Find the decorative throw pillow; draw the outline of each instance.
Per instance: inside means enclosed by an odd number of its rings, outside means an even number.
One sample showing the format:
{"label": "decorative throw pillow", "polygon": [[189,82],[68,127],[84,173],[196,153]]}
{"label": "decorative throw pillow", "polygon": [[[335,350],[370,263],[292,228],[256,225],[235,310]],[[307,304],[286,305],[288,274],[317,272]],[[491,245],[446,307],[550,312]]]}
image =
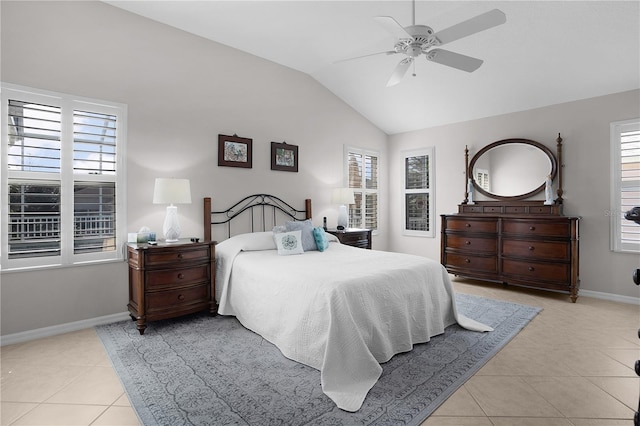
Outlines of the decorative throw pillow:
{"label": "decorative throw pillow", "polygon": [[317,245],[317,249],[321,252],[325,251],[329,247],[329,243],[325,232],[323,228],[321,227],[317,227],[313,229],[313,233],[316,244]]}
{"label": "decorative throw pillow", "polygon": [[285,224],[287,232],[289,232],[297,230],[301,230],[302,246],[304,251],[308,251],[317,250],[315,239],[313,233],[313,226],[311,221],[312,220],[308,219],[303,221],[287,221]]}
{"label": "decorative throw pillow", "polygon": [[282,225],[277,225],[272,228],[272,231],[274,235],[280,233],[287,232],[286,226]]}
{"label": "decorative throw pillow", "polygon": [[304,253],[301,236],[301,231],[297,231],[287,232],[274,234],[274,237],[279,255],[289,255],[300,254]]}

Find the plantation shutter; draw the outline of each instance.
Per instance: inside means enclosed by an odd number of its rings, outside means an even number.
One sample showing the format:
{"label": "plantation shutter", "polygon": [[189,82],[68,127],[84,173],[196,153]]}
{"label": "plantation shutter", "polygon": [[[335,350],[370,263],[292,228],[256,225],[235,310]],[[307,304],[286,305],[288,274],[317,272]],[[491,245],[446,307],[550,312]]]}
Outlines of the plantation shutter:
{"label": "plantation shutter", "polygon": [[377,231],[378,225],[378,198],[379,160],[378,155],[370,152],[355,148],[349,148],[347,154],[348,186],[354,190],[354,194],[355,204],[349,207],[349,226],[351,227],[372,229]]}
{"label": "plantation shutter", "polygon": [[[630,210],[634,207],[640,207],[640,126],[636,125],[635,128],[629,128],[620,132],[620,210],[622,214]],[[640,225],[623,218],[621,219],[620,236],[622,246],[628,248],[640,246]]]}

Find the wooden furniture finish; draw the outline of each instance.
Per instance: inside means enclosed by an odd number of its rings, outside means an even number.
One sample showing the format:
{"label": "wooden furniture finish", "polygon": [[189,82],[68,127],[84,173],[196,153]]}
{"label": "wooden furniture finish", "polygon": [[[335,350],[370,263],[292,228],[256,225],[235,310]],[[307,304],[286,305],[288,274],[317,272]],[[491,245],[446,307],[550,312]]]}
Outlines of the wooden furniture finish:
{"label": "wooden furniture finish", "polygon": [[129,299],[128,308],[132,319],[136,321],[140,334],[144,334],[148,321],[170,318],[202,311],[208,309],[211,315],[217,315],[217,306],[215,300],[215,242],[193,242],[185,239],[175,243],[159,243],[155,245],[129,243],[128,248],[129,278]]}
{"label": "wooden furniture finish", "polygon": [[344,230],[327,230],[326,232],[336,236],[341,243],[347,245],[360,248],[368,249],[372,249],[372,231],[369,229],[349,228]]}
{"label": "wooden furniture finish", "polygon": [[578,228],[579,219],[575,217],[556,216],[478,215],[460,213],[451,215],[442,215],[441,262],[450,273],[460,276],[569,293],[573,303],[577,300],[579,287]]}

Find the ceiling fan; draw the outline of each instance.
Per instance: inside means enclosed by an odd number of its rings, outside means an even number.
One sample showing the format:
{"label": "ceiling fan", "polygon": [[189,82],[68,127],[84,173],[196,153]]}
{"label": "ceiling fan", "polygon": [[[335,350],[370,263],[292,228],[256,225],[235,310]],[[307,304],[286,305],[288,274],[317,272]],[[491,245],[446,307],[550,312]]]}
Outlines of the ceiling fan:
{"label": "ceiling fan", "polygon": [[413,0],[412,26],[402,27],[395,19],[389,16],[380,16],[373,18],[389,32],[397,38],[393,50],[375,53],[341,60],[335,63],[382,54],[390,55],[401,54],[405,56],[396,67],[388,81],[386,86],[393,86],[401,81],[409,68],[413,64],[415,77],[415,59],[424,53],[427,60],[468,72],[472,72],[476,70],[482,65],[483,61],[479,59],[438,48],[434,48],[502,24],[506,22],[506,15],[497,8],[449,27],[436,33],[428,25],[415,25],[415,0]]}

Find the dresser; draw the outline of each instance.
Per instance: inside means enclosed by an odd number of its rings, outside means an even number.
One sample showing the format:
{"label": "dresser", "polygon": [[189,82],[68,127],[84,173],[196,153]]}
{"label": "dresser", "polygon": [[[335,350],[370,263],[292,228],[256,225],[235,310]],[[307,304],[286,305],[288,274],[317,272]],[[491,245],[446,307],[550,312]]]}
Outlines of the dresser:
{"label": "dresser", "polygon": [[460,213],[449,215],[442,215],[441,262],[450,273],[459,276],[568,293],[573,302],[577,301],[579,286],[579,218],[562,216],[502,214],[476,214]]}
{"label": "dresser", "polygon": [[372,249],[372,237],[371,239],[372,232],[370,229],[348,228],[344,230],[327,230],[326,232],[336,236],[341,243],[347,245],[367,249]]}
{"label": "dresser", "polygon": [[130,243],[127,247],[129,271],[129,298],[128,309],[133,320],[135,320],[140,334],[144,334],[148,321],[171,318],[206,310],[215,315],[217,311],[215,300],[215,242],[195,242],[185,239],[175,243],[164,243],[160,242],[156,245]]}

